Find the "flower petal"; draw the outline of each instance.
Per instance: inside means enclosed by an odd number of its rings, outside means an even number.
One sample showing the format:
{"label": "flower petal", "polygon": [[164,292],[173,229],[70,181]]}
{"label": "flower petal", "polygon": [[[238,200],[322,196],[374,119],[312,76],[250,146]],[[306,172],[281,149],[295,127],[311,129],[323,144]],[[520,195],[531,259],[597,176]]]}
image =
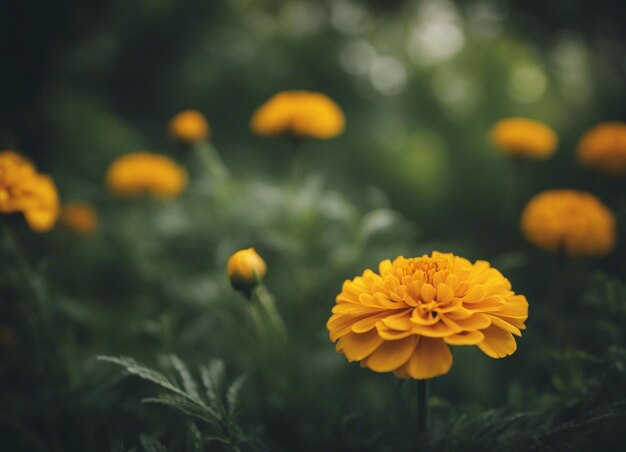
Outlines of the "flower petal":
{"label": "flower petal", "polygon": [[391,341],[386,341],[372,354],[361,364],[377,372],[386,372],[394,370],[400,367],[407,362],[413,351],[417,340],[416,335],[403,339]]}
{"label": "flower petal", "polygon": [[479,331],[466,331],[450,336],[443,338],[443,339],[447,344],[460,346],[465,345],[476,345],[484,340],[484,335]]}
{"label": "flower petal", "polygon": [[373,353],[384,341],[378,334],[375,329],[369,332],[361,334],[354,333],[350,333],[340,339],[336,347],[336,351],[342,353],[347,357],[349,361],[360,361]]}
{"label": "flower petal", "polygon": [[404,368],[400,370],[406,372],[411,378],[418,379],[424,379],[431,378],[442,375],[448,372],[452,364],[452,355],[447,345],[440,339],[433,339],[421,336],[409,360]]}
{"label": "flower petal", "polygon": [[485,337],[484,341],[476,345],[484,352],[484,353],[493,358],[501,358],[510,355],[516,351],[517,347],[515,340],[512,335],[512,334],[495,326],[491,326],[488,328],[481,331]]}

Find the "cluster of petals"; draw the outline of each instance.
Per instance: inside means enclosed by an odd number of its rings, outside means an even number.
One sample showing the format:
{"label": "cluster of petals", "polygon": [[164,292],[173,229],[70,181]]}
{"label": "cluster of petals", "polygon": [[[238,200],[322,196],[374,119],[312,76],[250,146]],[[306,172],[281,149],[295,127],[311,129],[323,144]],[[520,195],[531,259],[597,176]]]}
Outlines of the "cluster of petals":
{"label": "cluster of petals", "polygon": [[551,156],[556,150],[558,143],[558,139],[556,133],[549,127],[542,123],[524,118],[515,117],[501,120],[495,124],[491,131],[490,137],[493,144],[499,151],[512,156],[536,159],[545,159]]}
{"label": "cluster of petals", "polygon": [[583,166],[594,169],[609,176],[621,176],[626,175],[626,123],[622,122],[607,122],[598,125],[586,132],[579,142],[577,150],[577,156],[578,160]]}
{"label": "cluster of petals", "polygon": [[616,241],[616,222],[615,217],[611,210],[596,197],[590,193],[576,190],[560,189],[541,192],[530,200],[522,213],[520,224],[522,232],[529,242],[540,248],[550,252],[557,253],[561,252],[572,257],[590,257],[606,255],[614,249]]}
{"label": "cluster of petals", "polygon": [[275,95],[258,108],[251,119],[251,128],[254,133],[264,136],[270,136],[288,134],[302,138],[308,137],[319,139],[328,139],[337,136],[345,129],[345,117],[340,107],[329,97],[319,92],[299,91],[284,91]]}
{"label": "cluster of petals", "polygon": [[0,152],[0,212],[7,214],[21,212],[32,230],[38,232],[44,232],[50,230],[54,225],[59,214],[59,199],[56,187],[51,177],[47,175],[39,173],[33,164],[18,153],[8,150]]}
{"label": "cluster of petals", "polygon": [[106,185],[113,194],[123,197],[132,197],[146,194],[158,198],[167,198],[175,196],[181,193],[187,185],[188,179],[186,170],[171,159],[165,156],[144,151],[140,151],[120,157],[111,164],[106,175]]}
{"label": "cluster of petals", "polygon": [[430,255],[413,258],[399,257],[392,261],[384,260],[379,264],[378,273],[368,269],[361,276],[345,281],[327,324],[331,340],[336,343],[336,349],[350,361],[359,361],[361,365],[377,372],[392,372],[400,378],[427,379],[447,373],[452,365],[452,356],[449,346],[476,346],[491,358],[502,358],[515,352],[517,346],[514,336],[520,336],[528,315],[528,304],[525,297],[512,291],[510,281],[485,261],[471,262],[464,258],[447,253],[434,252]]}

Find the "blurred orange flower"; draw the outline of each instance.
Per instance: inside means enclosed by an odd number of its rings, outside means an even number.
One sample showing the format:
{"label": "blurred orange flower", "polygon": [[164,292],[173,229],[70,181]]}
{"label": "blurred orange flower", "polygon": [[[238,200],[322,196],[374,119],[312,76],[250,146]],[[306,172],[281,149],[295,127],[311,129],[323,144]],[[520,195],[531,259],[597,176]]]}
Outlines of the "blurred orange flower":
{"label": "blurred orange flower", "polygon": [[289,134],[299,137],[308,137],[320,139],[329,139],[341,134],[345,126],[345,120],[343,112],[337,104],[327,96],[321,93],[304,91],[284,91],[275,95],[257,109],[251,120],[251,128],[254,133],[265,136],[271,136],[283,134]]}
{"label": "blurred orange flower", "polygon": [[537,195],[530,200],[522,213],[520,227],[527,240],[540,248],[553,253],[562,252],[569,256],[591,257],[604,255],[609,253],[613,250],[616,240],[616,225],[615,218],[611,210],[592,194],[586,192],[571,190],[548,190]]}
{"label": "blurred orange flower", "polygon": [[594,169],[611,176],[621,176],[626,175],[626,123],[622,122],[608,122],[597,125],[585,133],[579,142],[577,150],[577,157],[582,166]]}
{"label": "blurred orange flower", "polygon": [[97,228],[98,222],[97,212],[90,204],[79,202],[68,202],[63,207],[61,213],[61,221],[65,227],[75,232],[82,234],[88,234],[92,232]]}
{"label": "blurred orange flower", "polygon": [[50,230],[54,225],[59,214],[59,204],[58,193],[52,179],[47,175],[38,173],[33,164],[13,151],[7,150],[0,152],[0,212],[5,213],[22,212],[31,230],[38,232],[44,232]]}
{"label": "blurred orange flower", "polygon": [[166,156],[155,154],[145,151],[141,151],[121,156],[111,164],[106,175],[106,185],[113,194],[123,197],[132,197],[147,194],[157,198],[167,198],[175,196],[181,193],[187,185],[188,177],[185,169]]}
{"label": "blurred orange flower", "polygon": [[186,110],[179,113],[172,118],[169,124],[169,134],[173,139],[183,143],[190,143],[206,139],[210,133],[210,127],[205,117],[198,110]]}
{"label": "blurred orange flower", "polygon": [[227,274],[233,287],[237,290],[248,291],[258,285],[265,275],[267,269],[264,261],[254,248],[250,248],[237,251],[230,257],[227,263]]}
{"label": "blurred orange flower", "polygon": [[378,273],[368,269],[352,280],[345,281],[327,324],[331,341],[337,341],[336,350],[345,355],[349,361],[360,361],[361,366],[377,372],[392,372],[400,378],[428,379],[447,373],[453,364],[449,345],[475,345],[490,357],[501,358],[514,353],[517,347],[514,335],[520,336],[528,315],[528,304],[525,297],[512,291],[510,282],[486,261],[472,262],[448,253],[433,252],[431,256],[425,255],[414,258],[399,257],[392,261],[384,260],[379,264]]}
{"label": "blurred orange flower", "polygon": [[539,122],[523,118],[508,118],[497,122],[491,130],[490,137],[493,144],[499,151],[513,156],[530,158],[535,159],[547,159],[554,153],[558,144],[558,139],[554,131],[547,126]]}

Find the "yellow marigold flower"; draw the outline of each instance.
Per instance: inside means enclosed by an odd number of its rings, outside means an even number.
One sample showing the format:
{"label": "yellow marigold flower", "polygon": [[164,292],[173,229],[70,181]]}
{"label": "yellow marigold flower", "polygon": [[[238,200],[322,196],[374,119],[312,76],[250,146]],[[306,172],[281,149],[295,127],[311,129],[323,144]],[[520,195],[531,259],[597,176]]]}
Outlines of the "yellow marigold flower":
{"label": "yellow marigold flower", "polygon": [[610,176],[619,176],[626,175],[626,123],[622,122],[606,122],[598,125],[585,133],[578,144],[577,155],[578,160],[583,166],[595,169]]}
{"label": "yellow marigold flower", "polygon": [[22,212],[31,230],[38,232],[44,232],[50,230],[54,225],[59,213],[59,204],[58,193],[54,183],[49,176],[38,173],[35,167],[26,159],[13,151],[8,150],[0,152],[0,212],[5,213]]}
{"label": "yellow marigold flower", "polygon": [[615,245],[616,237],[616,224],[614,215],[600,200],[590,193],[572,190],[547,190],[533,197],[528,203],[522,213],[520,227],[527,240],[538,247],[550,252],[564,252],[567,256],[589,257],[605,255],[612,251]]}
{"label": "yellow marigold flower", "polygon": [[237,251],[230,257],[227,263],[227,274],[234,289],[246,292],[250,290],[259,284],[265,275],[267,269],[264,261],[254,248],[250,248]]}
{"label": "yellow marigold flower", "polygon": [[558,139],[554,131],[547,126],[539,122],[523,118],[508,118],[497,122],[491,131],[490,136],[492,142],[496,148],[502,152],[513,156],[530,158],[535,159],[545,159],[550,157],[555,151],[558,144]]}
{"label": "yellow marigold flower", "polygon": [[120,157],[111,164],[106,175],[106,185],[111,192],[121,197],[131,197],[146,194],[159,198],[166,198],[176,196],[186,187],[188,178],[186,170],[168,157],[144,151],[140,151]]}
{"label": "yellow marigold flower", "polygon": [[310,137],[320,139],[328,139],[337,136],[345,129],[345,119],[342,110],[332,99],[322,93],[303,91],[284,91],[275,95],[257,109],[251,120],[251,128],[254,133],[264,136],[271,136],[283,134],[291,134],[298,137]]}
{"label": "yellow marigold flower", "polygon": [[198,110],[186,110],[179,113],[172,118],[169,124],[169,133],[172,138],[183,143],[189,143],[206,139],[210,133],[210,127],[205,117]]}
{"label": "yellow marigold flower", "polygon": [[63,207],[61,213],[61,221],[68,229],[81,234],[88,234],[92,232],[97,228],[98,222],[97,212],[92,206],[86,203],[76,202],[68,202]]}
{"label": "yellow marigold flower", "polygon": [[510,281],[485,261],[477,261],[472,264],[469,260],[448,253],[434,252],[430,255],[412,258],[397,257],[394,261],[384,260],[379,264],[378,273],[368,269],[352,280],[345,281],[327,324],[331,341],[337,341],[336,350],[345,355],[349,362],[360,361],[361,365],[377,372],[392,372],[400,378],[428,379],[447,373],[453,363],[449,345],[475,345],[492,358],[502,358],[515,352],[517,347],[514,335],[520,336],[528,315],[528,304],[525,297],[512,291]]}

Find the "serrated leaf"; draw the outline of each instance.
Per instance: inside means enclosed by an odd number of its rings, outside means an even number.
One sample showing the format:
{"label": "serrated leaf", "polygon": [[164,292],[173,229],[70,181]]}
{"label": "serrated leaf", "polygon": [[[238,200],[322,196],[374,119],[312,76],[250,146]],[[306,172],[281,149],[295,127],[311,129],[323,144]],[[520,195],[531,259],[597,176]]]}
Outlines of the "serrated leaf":
{"label": "serrated leaf", "polygon": [[140,437],[140,441],[145,452],[167,452],[166,447],[161,444],[157,439],[149,435],[143,434]]}
{"label": "serrated leaf", "polygon": [[215,411],[209,407],[200,405],[193,401],[180,396],[166,394],[158,397],[148,398],[143,399],[141,403],[153,403],[165,405],[176,409],[190,416],[195,417],[208,423],[215,425],[219,425],[218,421],[219,417]]}
{"label": "serrated leaf", "polygon": [[187,367],[183,361],[175,355],[170,355],[169,359],[173,366],[178,372],[181,377],[183,387],[188,394],[196,399],[201,400],[198,393],[197,386]]}
{"label": "serrated leaf", "polygon": [[99,356],[97,359],[119,365],[125,369],[128,373],[149,381],[182,396],[193,400],[193,397],[188,394],[168,379],[166,376],[159,372],[141,365],[132,358],[128,357]]}
{"label": "serrated leaf", "polygon": [[237,411],[239,403],[241,390],[246,380],[246,375],[241,375],[230,385],[227,391],[226,395],[227,407],[229,415],[234,417]]}
{"label": "serrated leaf", "polygon": [[203,384],[205,387],[207,396],[211,405],[216,407],[221,405],[220,398],[222,381],[223,381],[225,370],[225,366],[222,360],[217,359],[205,366],[201,366],[200,371]]}
{"label": "serrated leaf", "polygon": [[188,426],[187,433],[187,452],[204,452],[204,442],[201,433],[195,423],[190,422]]}

